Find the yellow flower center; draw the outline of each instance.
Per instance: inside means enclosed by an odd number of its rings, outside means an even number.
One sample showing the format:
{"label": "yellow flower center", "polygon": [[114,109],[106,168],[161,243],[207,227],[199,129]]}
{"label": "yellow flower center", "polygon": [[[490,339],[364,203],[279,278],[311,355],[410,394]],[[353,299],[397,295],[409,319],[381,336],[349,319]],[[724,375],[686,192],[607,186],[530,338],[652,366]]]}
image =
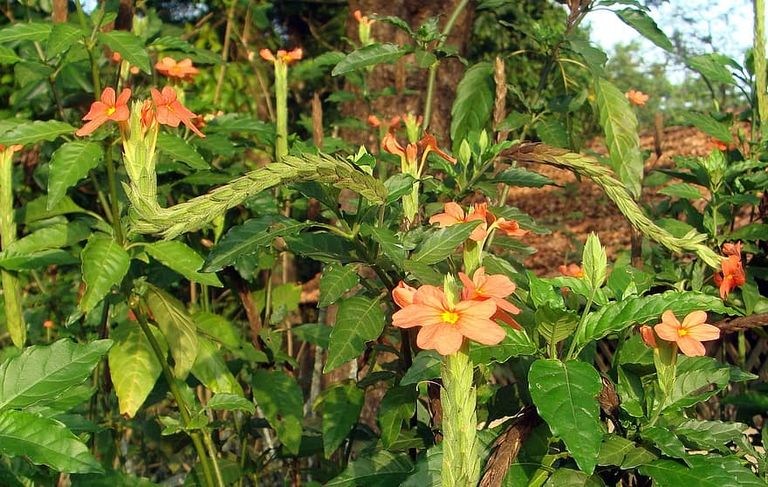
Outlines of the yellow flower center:
{"label": "yellow flower center", "polygon": [[441,318],[444,323],[447,323],[452,325],[456,323],[459,319],[459,314],[455,312],[451,311],[445,311],[441,314]]}
{"label": "yellow flower center", "polygon": [[106,111],[107,116],[111,116],[114,112],[115,114],[116,108],[114,107],[108,107]]}
{"label": "yellow flower center", "polygon": [[680,328],[679,330],[678,328],[678,334],[681,338],[682,337],[686,336],[689,332],[688,330],[684,328]]}

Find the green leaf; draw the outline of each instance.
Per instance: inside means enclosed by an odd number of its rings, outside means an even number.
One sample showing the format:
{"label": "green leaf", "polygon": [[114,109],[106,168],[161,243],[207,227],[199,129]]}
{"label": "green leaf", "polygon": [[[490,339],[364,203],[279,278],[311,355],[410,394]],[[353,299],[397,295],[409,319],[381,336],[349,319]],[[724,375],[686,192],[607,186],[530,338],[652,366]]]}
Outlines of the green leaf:
{"label": "green leaf", "polygon": [[323,411],[322,416],[323,446],[325,458],[329,458],[337,449],[352,430],[358,419],[364,403],[364,391],[352,383],[337,384],[324,392],[322,407]]}
{"label": "green leaf", "polygon": [[65,52],[77,41],[83,38],[83,34],[80,29],[70,24],[64,23],[55,23],[46,44],[46,58],[49,60],[56,56]]}
{"label": "green leaf", "polygon": [[375,43],[356,50],[350,53],[332,69],[332,75],[337,76],[378,64],[391,63],[397,60],[409,51],[395,44],[384,43],[384,44]]}
{"label": "green leaf", "polygon": [[605,283],[607,272],[607,258],[605,249],[600,243],[598,236],[594,233],[590,233],[586,241],[583,251],[582,258],[584,274],[584,278],[589,282],[590,286],[593,290],[599,289]]}
{"label": "green leaf", "polygon": [[192,368],[195,362],[198,352],[198,340],[196,326],[188,314],[182,303],[161,289],[149,285],[145,295],[146,301],[158,326],[166,340],[175,363],[174,374],[178,379],[184,379]]}
{"label": "green leaf", "polygon": [[346,362],[359,356],[366,347],[366,342],[377,339],[385,327],[385,317],[378,299],[374,300],[361,296],[356,296],[340,302],[335,323],[331,332],[327,361],[324,369],[326,373],[342,365]]}
{"label": "green leaf", "polygon": [[606,139],[612,167],[619,177],[621,181],[635,198],[639,198],[643,172],[644,162],[640,148],[636,116],[624,94],[610,82],[603,78],[596,78],[594,84],[599,117]]}
{"label": "green leaf", "polygon": [[191,316],[197,327],[199,332],[204,334],[215,341],[232,351],[235,351],[241,348],[242,342],[239,332],[229,320],[222,316],[207,312],[200,311]]}
{"label": "green leaf", "polygon": [[8,270],[26,270],[43,268],[52,265],[65,265],[77,263],[77,259],[69,253],[58,249],[49,249],[29,254],[19,255],[12,254],[8,255],[0,254],[0,268]]}
{"label": "green leaf", "polygon": [[684,112],[683,116],[686,121],[705,133],[726,144],[733,142],[733,137],[728,126],[719,122],[707,114],[691,112]]}
{"label": "green leaf", "polygon": [[607,61],[607,57],[606,53],[592,44],[588,41],[583,39],[577,38],[571,35],[568,39],[571,49],[575,52],[582,56],[587,65],[592,72],[598,75],[602,75],[604,72],[604,67]]}
{"label": "green leaf", "polygon": [[292,328],[293,334],[300,340],[307,342],[325,349],[327,349],[329,345],[330,335],[332,328],[322,323],[310,323],[295,327]]}
{"label": "green leaf", "polygon": [[248,220],[242,224],[231,228],[211,251],[207,257],[203,268],[203,272],[214,272],[234,263],[237,258],[255,253],[262,247],[270,245],[275,238],[282,236],[295,234],[308,226],[308,224],[285,218],[280,218],[276,223],[273,216],[265,216]]}
{"label": "green leaf", "polygon": [[712,82],[731,85],[735,85],[734,79],[731,73],[725,65],[730,61],[727,57],[713,53],[689,57],[685,63],[692,69],[697,71]]}
{"label": "green leaf", "polygon": [[130,262],[130,256],[115,240],[103,234],[94,234],[83,249],[81,255],[83,281],[86,285],[86,289],[80,302],[79,307],[82,313],[87,313],[94,307],[109,293],[113,286],[119,285],[122,281],[128,270]]}
{"label": "green leaf", "polygon": [[48,197],[46,207],[49,210],[56,207],[65,195],[68,189],[87,176],[89,171],[97,166],[103,157],[102,144],[94,142],[75,141],[65,143],[56,150],[51,157],[50,170],[48,181]]}
{"label": "green leaf", "polygon": [[360,232],[362,235],[370,237],[374,241],[379,244],[380,251],[394,264],[401,268],[405,259],[405,250],[403,244],[394,232],[386,228],[380,227],[374,227],[367,224],[362,224]]}
{"label": "green leaf", "polygon": [[451,111],[451,120],[450,137],[454,144],[459,144],[472,131],[477,131],[486,127],[491,118],[494,100],[494,92],[492,80],[493,72],[493,65],[488,62],[481,62],[469,68],[457,86],[455,99]]}
{"label": "green leaf", "polygon": [[562,122],[554,116],[546,116],[535,123],[535,127],[538,137],[546,144],[556,147],[570,147],[568,132]]}
{"label": "green leaf", "polygon": [[622,465],[627,454],[638,448],[634,442],[614,434],[605,434],[598,457],[597,465],[604,466],[612,465],[617,466]]}
{"label": "green leaf", "polygon": [[674,51],[674,46],[667,36],[661,31],[653,19],[643,10],[627,8],[615,11],[619,18],[628,25],[636,30],[636,31],[659,47],[671,53]]}
{"label": "green leaf", "polygon": [[270,424],[276,431],[278,437],[288,451],[295,455],[298,454],[301,441],[302,431],[303,405],[303,394],[297,382],[291,377],[280,371],[257,370],[253,375],[252,385],[254,399],[263,412]]}
{"label": "green leaf", "polygon": [[691,200],[703,199],[702,195],[696,186],[686,183],[674,183],[676,184],[671,184],[659,190],[658,193],[673,197]]}
{"label": "green leaf", "polygon": [[242,396],[243,392],[240,385],[228,368],[218,348],[210,341],[202,337],[198,337],[198,352],[191,373],[210,390],[216,394],[232,394]]}
{"label": "green leaf", "polygon": [[46,402],[54,400],[71,388],[83,383],[89,377],[91,372],[112,345],[112,340],[99,340],[86,344],[77,344],[65,338],[47,346],[34,346],[26,348],[21,354],[5,361],[0,367],[0,410],[27,408],[36,405],[45,405]]}
{"label": "green leaf", "polygon": [[694,448],[719,450],[723,453],[729,453],[728,444],[735,442],[745,434],[748,426],[742,423],[725,422],[717,421],[709,421],[689,419],[673,427],[674,432],[687,443],[693,444]]}
{"label": "green leaf", "polygon": [[406,421],[414,415],[416,411],[416,402],[418,395],[418,389],[412,385],[410,386],[399,386],[391,388],[387,391],[380,404],[377,416],[378,423],[381,431],[381,438],[384,448],[389,448],[398,437],[401,431],[403,421]]}
{"label": "green leaf", "polygon": [[60,472],[78,473],[101,472],[102,468],[98,461],[91,455],[87,446],[61,423],[53,419],[45,418],[27,412],[10,410],[0,412],[0,453],[13,457],[21,456],[38,465],[47,465]]}
{"label": "green leaf", "polygon": [[401,484],[412,471],[414,467],[406,453],[394,453],[383,450],[375,452],[372,456],[362,456],[347,464],[346,468],[336,477],[323,485],[327,487],[356,487],[360,486],[373,487],[389,487]]}
{"label": "green leaf", "polygon": [[548,185],[557,185],[554,181],[548,177],[533,171],[522,168],[514,167],[505,170],[496,175],[491,181],[495,183],[502,183],[516,187],[528,187],[539,188]]}
{"label": "green leaf", "polygon": [[385,180],[384,184],[388,192],[386,203],[389,205],[399,200],[403,196],[412,192],[412,190],[416,181],[411,175],[402,173],[397,173]]}
{"label": "green leaf", "polygon": [[41,42],[46,40],[50,34],[52,29],[52,24],[48,22],[44,23],[33,23],[17,22],[0,29],[0,44],[21,41],[37,41]]}
{"label": "green leaf", "polygon": [[652,442],[663,454],[670,457],[682,459],[686,461],[687,454],[683,444],[672,431],[666,428],[657,426],[643,428],[641,432],[641,437]]}
{"label": "green leaf", "polygon": [[569,361],[564,363],[554,359],[540,359],[533,363],[528,374],[531,397],[540,415],[550,427],[554,435],[562,439],[581,470],[591,475],[595,467],[603,436],[600,420],[599,407],[596,397],[602,389],[601,377],[591,365],[578,361]]}
{"label": "green leaf", "polygon": [[730,367],[722,364],[710,357],[684,357],[680,356],[678,361],[674,385],[664,404],[664,410],[675,410],[692,406],[711,397],[728,385],[731,378]]}
{"label": "green leaf", "polygon": [[728,235],[728,239],[733,240],[755,241],[758,240],[768,240],[768,224],[752,223],[737,229]]}
{"label": "green leaf", "polygon": [[559,468],[552,474],[544,485],[546,487],[602,487],[606,485],[598,475],[589,475],[583,472],[566,468]]}
{"label": "green leaf", "polygon": [[354,264],[343,266],[332,265],[325,268],[321,277],[319,285],[320,294],[319,305],[322,308],[334,303],[340,299],[342,295],[357,285],[359,281],[358,270],[358,266]]}
{"label": "green leaf", "polygon": [[10,244],[7,248],[8,253],[13,254],[30,254],[41,251],[69,246],[86,239],[91,233],[90,227],[80,219],[66,223],[56,223],[52,225],[41,228]]}
{"label": "green leaf", "polygon": [[99,33],[99,40],[106,45],[112,50],[118,52],[126,61],[142,70],[147,74],[151,74],[151,70],[149,57],[145,48],[143,40],[130,32],[114,30],[109,32],[103,32]]}
{"label": "green leaf", "polygon": [[548,344],[556,344],[571,336],[577,325],[579,318],[575,312],[551,305],[550,303],[546,303],[536,308],[535,317],[536,329]]}
{"label": "green leaf", "polygon": [[[411,366],[406,372],[400,382],[401,386],[409,385],[439,377],[441,373],[442,357],[436,351],[430,350],[422,350],[415,357]],[[474,362],[474,355],[471,357]]]}
{"label": "green leaf", "polygon": [[71,135],[75,130],[75,128],[64,122],[53,120],[47,121],[37,121],[22,123],[0,136],[0,145],[11,145],[15,144],[24,145],[28,145],[43,141],[52,141],[62,135]]}
{"label": "green leaf", "polygon": [[456,249],[460,245],[468,238],[476,226],[482,222],[476,220],[468,222],[456,224],[451,226],[434,230],[423,240],[411,258],[415,262],[428,265],[440,262],[452,254]]}
{"label": "green leaf", "polygon": [[16,54],[14,50],[4,46],[0,46],[0,65],[11,65],[21,61],[21,58]]}
{"label": "green leaf", "polygon": [[175,134],[160,132],[157,138],[157,148],[162,152],[166,154],[175,160],[185,163],[190,167],[197,170],[205,170],[210,169],[209,165],[197,151],[197,150],[183,139]]}
{"label": "green leaf", "polygon": [[751,487],[765,487],[766,483],[757,477],[747,468],[743,467],[740,460],[735,457],[721,457],[694,455],[689,455],[688,460],[690,467],[673,460],[661,459],[640,467],[640,473],[650,477],[654,480],[654,484],[660,487],[679,487],[685,485],[700,487],[719,487],[728,486]]}
{"label": "green leaf", "polygon": [[505,326],[506,336],[502,342],[496,345],[482,345],[475,342],[470,342],[470,357],[474,363],[478,364],[504,363],[513,357],[537,354],[538,348],[524,330],[517,330],[509,326]]}
{"label": "green leaf", "polygon": [[[109,372],[118,398],[120,414],[133,417],[148,397],[162,371],[162,366],[157,358],[149,341],[137,323],[125,322],[110,333],[116,342],[109,353]],[[164,352],[164,357],[167,352],[167,345],[164,338],[156,328],[150,327],[153,333]]]}
{"label": "green leaf", "polygon": [[204,260],[199,254],[182,242],[178,241],[158,241],[147,245],[144,247],[148,254],[166,266],[180,274],[191,281],[207,285],[218,287],[222,287],[223,285],[215,273],[203,273],[197,271],[203,266]]}
{"label": "green leaf", "polygon": [[240,411],[244,411],[251,414],[255,413],[255,406],[250,400],[238,395],[222,393],[217,393],[206,403],[206,407],[213,410]]}
{"label": "green leaf", "polygon": [[723,305],[719,298],[701,293],[668,291],[664,293],[642,297],[633,296],[619,302],[613,302],[588,315],[581,330],[575,337],[578,345],[583,346],[592,341],[602,338],[611,333],[618,332],[634,324],[643,324],[653,320],[659,320],[662,313],[666,310],[671,310],[681,319],[688,313],[698,310],[706,310],[721,314],[732,314],[731,310]]}

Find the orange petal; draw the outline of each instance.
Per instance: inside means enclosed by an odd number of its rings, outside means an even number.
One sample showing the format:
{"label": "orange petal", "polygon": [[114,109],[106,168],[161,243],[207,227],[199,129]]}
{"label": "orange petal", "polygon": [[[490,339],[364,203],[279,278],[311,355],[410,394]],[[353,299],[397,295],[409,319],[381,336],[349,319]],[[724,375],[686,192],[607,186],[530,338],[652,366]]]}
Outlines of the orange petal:
{"label": "orange petal", "polygon": [[414,303],[419,304],[423,304],[439,310],[447,310],[448,307],[444,293],[440,288],[429,285],[420,286],[414,296]]}
{"label": "orange petal", "polygon": [[394,313],[392,318],[393,326],[401,328],[409,328],[417,326],[431,326],[443,323],[440,311],[428,306],[419,304],[413,304]]}
{"label": "orange petal", "polygon": [[114,106],[115,102],[116,94],[114,89],[110,87],[106,87],[103,91],[100,98],[101,102],[108,106]]}
{"label": "orange petal", "polygon": [[455,307],[455,311],[460,314],[461,319],[467,318],[470,319],[488,319],[495,314],[497,306],[493,300],[485,300],[481,301],[477,300],[470,300],[468,301],[460,301]]}
{"label": "orange petal", "polygon": [[674,327],[675,329],[679,329],[682,325],[671,310],[666,310],[662,315],[662,323],[664,323]]}
{"label": "orange petal", "polygon": [[667,341],[676,342],[680,337],[678,331],[679,327],[672,325],[668,323],[663,322],[654,326],[654,330],[659,337]]}
{"label": "orange petal", "polygon": [[699,341],[707,341],[719,339],[721,333],[719,328],[715,326],[706,323],[693,326],[687,329],[688,333],[687,336]]}
{"label": "orange petal", "polygon": [[402,281],[400,281],[395,289],[392,290],[393,299],[399,307],[404,308],[409,305],[413,304],[413,300],[416,292],[416,289],[408,285]]}
{"label": "orange petal", "polygon": [[463,221],[464,220],[458,220],[453,216],[446,213],[441,213],[432,216],[429,220],[429,224],[433,224],[437,223],[441,229],[442,228],[454,225]]}
{"label": "orange petal", "polygon": [[103,124],[108,120],[106,116],[103,115],[99,117],[95,117],[89,121],[74,133],[78,136],[85,136],[90,134]]}
{"label": "orange petal", "polygon": [[503,328],[493,321],[489,319],[478,319],[462,315],[460,319],[456,324],[463,335],[472,340],[485,345],[495,345],[499,343],[506,337],[506,333]]}
{"label": "orange petal", "polygon": [[493,297],[491,298],[499,309],[506,311],[513,314],[518,314],[522,311],[518,307],[502,298]]}
{"label": "orange petal", "polygon": [[706,352],[705,347],[700,342],[689,336],[682,336],[677,342],[679,349],[686,355],[690,357],[700,356],[704,356]]}
{"label": "orange petal", "polygon": [[706,323],[707,317],[706,312],[702,311],[693,311],[684,317],[683,321],[681,326],[686,329],[702,324]]}
{"label": "orange petal", "polygon": [[515,292],[517,286],[507,276],[501,275],[492,275],[487,277],[483,287],[488,295],[495,297],[504,298]]}
{"label": "orange petal", "polygon": [[434,326],[421,328],[417,336],[417,345],[423,349],[434,349],[443,355],[448,355],[457,352],[461,347],[463,343],[464,337],[455,325],[436,325]]}

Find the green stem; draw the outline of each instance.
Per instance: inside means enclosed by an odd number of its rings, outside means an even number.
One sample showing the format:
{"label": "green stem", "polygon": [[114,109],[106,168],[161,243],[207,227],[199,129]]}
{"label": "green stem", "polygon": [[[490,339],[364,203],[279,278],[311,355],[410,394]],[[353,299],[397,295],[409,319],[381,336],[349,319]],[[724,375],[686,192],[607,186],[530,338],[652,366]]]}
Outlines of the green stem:
{"label": "green stem", "polygon": [[597,289],[593,288],[591,291],[584,310],[576,329],[567,354],[566,357],[566,361],[574,358],[576,354],[576,341],[575,337],[579,336],[592,306]]}
{"label": "green stem", "polygon": [[[14,218],[13,201],[12,168],[13,151],[9,148],[0,152],[0,250],[4,250],[16,240],[16,224]],[[22,310],[21,287],[16,274],[6,270],[0,270],[5,307],[6,327],[15,346],[22,348],[26,340],[26,326],[24,322]]]}
{"label": "green stem", "polygon": [[204,443],[210,457],[217,483],[218,487],[223,487],[226,485],[224,481],[218,464],[217,455],[216,449],[214,444],[209,433],[205,431],[202,435]]}
{"label": "green stem", "polygon": [[124,240],[123,238],[122,225],[120,219],[119,203],[117,189],[117,177],[112,155],[112,144],[108,139],[105,143],[106,146],[105,159],[110,197],[110,208],[112,219],[112,224],[117,242],[122,244]]}
{"label": "green stem", "polygon": [[762,141],[768,140],[768,99],[766,96],[766,59],[765,36],[765,5],[764,0],[754,0],[753,4],[754,10],[754,47],[755,89],[758,107],[758,111],[760,123],[760,132]]}
{"label": "green stem", "polygon": [[476,487],[480,477],[480,460],[477,441],[476,390],[473,385],[473,364],[467,353],[466,343],[461,350],[444,358],[442,368],[443,390],[442,394],[443,420],[442,427],[443,433],[442,487]]}
{"label": "green stem", "polygon": [[[429,71],[424,109],[422,129],[425,133],[429,126],[433,109],[434,86],[435,86],[437,70],[439,66],[439,60],[437,60],[429,67]],[[452,12],[442,31],[442,38],[435,49],[439,49],[443,47],[449,35],[459,16],[466,7],[470,0],[461,0]]]}
{"label": "green stem", "polygon": [[288,85],[287,80],[287,65],[279,59],[274,62],[275,76],[276,117],[276,134],[275,157],[276,161],[280,162],[288,153],[288,134],[287,121],[288,117],[287,104]]}
{"label": "green stem", "polygon": [[[141,328],[148,340],[156,357],[161,365],[165,379],[173,396],[177,403],[182,423],[185,428],[189,424],[191,419],[189,409],[170,368],[167,361],[166,356],[150,328],[145,316],[140,307],[137,305],[132,307]],[[203,442],[199,431],[189,431],[188,433],[193,443],[195,449],[198,455],[204,478],[207,486],[212,487],[216,486]],[[218,487],[224,487],[224,483],[219,483]]]}

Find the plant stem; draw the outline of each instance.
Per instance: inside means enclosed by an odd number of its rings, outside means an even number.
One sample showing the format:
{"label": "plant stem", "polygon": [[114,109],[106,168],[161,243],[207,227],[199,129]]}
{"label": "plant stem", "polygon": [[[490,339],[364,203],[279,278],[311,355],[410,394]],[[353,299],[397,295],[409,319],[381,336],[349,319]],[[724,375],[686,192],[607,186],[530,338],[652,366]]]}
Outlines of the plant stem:
{"label": "plant stem", "polygon": [[[12,175],[13,150],[8,148],[0,152],[0,250],[4,250],[16,240],[16,224],[14,219]],[[0,273],[4,298],[6,321],[6,327],[16,348],[22,348],[26,340],[26,326],[23,319],[20,284],[16,274],[3,269]]]}
{"label": "plant stem", "polygon": [[466,343],[459,351],[444,358],[442,369],[443,389],[442,395],[443,417],[443,442],[442,487],[473,487],[477,485],[480,477],[480,459],[478,453],[476,403],[476,391],[473,385],[473,364],[467,353]]}
{"label": "plant stem", "polygon": [[760,125],[761,140],[764,141],[768,139],[768,99],[766,95],[766,68],[765,27],[765,5],[764,0],[753,0],[754,16],[754,57],[755,87]]}
{"label": "plant stem", "polygon": [[278,163],[288,154],[288,135],[287,120],[288,116],[287,105],[288,86],[287,77],[287,64],[278,59],[274,62],[275,77],[276,117],[276,135],[275,158]]}
{"label": "plant stem", "polygon": [[124,242],[121,222],[120,217],[119,203],[117,189],[117,180],[115,168],[112,155],[112,143],[108,138],[105,143],[106,147],[105,158],[105,162],[107,171],[108,185],[110,196],[110,207],[112,218],[112,224],[117,242],[122,245]]}
{"label": "plant stem", "polygon": [[220,100],[225,77],[229,50],[233,27],[235,6],[236,6],[238,2],[234,0],[230,0],[231,4],[228,10],[224,41],[221,54],[222,61],[216,86],[213,103],[216,107]]}
{"label": "plant stem", "polygon": [[585,320],[589,313],[592,305],[594,301],[594,297],[597,290],[596,288],[592,288],[583,313],[575,331],[574,336],[572,340],[565,360],[570,360],[574,358],[576,350],[576,337],[578,337],[584,325]]}
{"label": "plant stem", "polygon": [[[161,365],[165,379],[173,396],[177,403],[183,426],[185,427],[189,424],[191,419],[188,406],[179,388],[175,378],[169,366],[165,355],[150,328],[145,316],[140,307],[137,305],[132,307],[141,328],[150,343],[154,353]],[[216,487],[203,442],[199,431],[188,431],[188,432],[198,456],[207,487]],[[224,487],[224,483],[218,483],[219,487]]]}
{"label": "plant stem", "polygon": [[[424,109],[422,129],[425,133],[429,126],[433,109],[434,86],[435,86],[437,70],[440,62],[437,59],[429,68],[426,95]],[[443,47],[449,35],[459,16],[466,7],[470,0],[461,0],[452,12],[442,31],[442,38],[435,49],[439,49]]]}

